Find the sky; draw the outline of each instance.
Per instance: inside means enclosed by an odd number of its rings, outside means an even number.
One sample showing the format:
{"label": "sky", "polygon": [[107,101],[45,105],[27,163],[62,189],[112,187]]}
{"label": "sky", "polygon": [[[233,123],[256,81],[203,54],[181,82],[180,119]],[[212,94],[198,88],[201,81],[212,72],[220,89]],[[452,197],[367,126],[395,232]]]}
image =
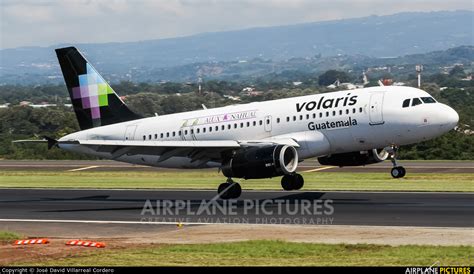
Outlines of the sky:
{"label": "sky", "polygon": [[184,36],[206,32],[214,32],[266,26],[284,25],[361,17],[372,15],[387,15],[401,12],[418,11],[424,12],[446,10],[474,10],[474,2],[470,0],[127,0],[0,0],[0,49],[24,46],[47,46],[63,43],[95,43],[136,41]]}

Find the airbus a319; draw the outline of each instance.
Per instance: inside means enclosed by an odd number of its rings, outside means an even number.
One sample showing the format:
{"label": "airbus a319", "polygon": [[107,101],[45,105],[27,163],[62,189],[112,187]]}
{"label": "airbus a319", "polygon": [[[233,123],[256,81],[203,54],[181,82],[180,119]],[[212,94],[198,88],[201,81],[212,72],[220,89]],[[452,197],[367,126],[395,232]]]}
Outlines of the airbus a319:
{"label": "airbus a319", "polygon": [[55,146],[70,151],[133,164],[172,168],[205,168],[218,167],[227,180],[218,187],[219,196],[224,199],[235,199],[241,195],[241,187],[233,178],[260,179],[281,176],[281,185],[284,190],[298,190],[304,186],[304,177],[296,172],[299,163],[306,159],[317,157],[321,165],[348,166],[368,165],[390,159],[394,165],[390,173],[395,179],[405,176],[406,170],[396,162],[396,153],[399,146],[422,142],[444,134],[456,126],[459,118],[455,110],[437,101],[425,91],[410,87],[381,86],[237,105],[144,118],[132,112],[104,79],[75,47],[55,49],[81,131],[66,135],[58,140],[48,139],[49,147]]}

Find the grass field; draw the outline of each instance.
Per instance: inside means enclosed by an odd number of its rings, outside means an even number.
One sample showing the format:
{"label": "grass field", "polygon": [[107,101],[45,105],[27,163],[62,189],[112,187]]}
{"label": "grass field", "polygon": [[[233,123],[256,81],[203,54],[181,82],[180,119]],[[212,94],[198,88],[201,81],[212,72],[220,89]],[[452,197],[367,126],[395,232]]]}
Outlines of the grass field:
{"label": "grass field", "polygon": [[23,236],[17,233],[8,231],[1,231],[0,229],[0,243],[5,243],[3,244],[9,243],[14,240],[21,239],[23,238]]}
{"label": "grass field", "polygon": [[[167,188],[190,189],[214,189],[226,179],[215,171],[157,172],[102,172],[92,171],[66,172],[0,171],[0,187],[7,188],[37,187],[46,188],[102,188],[143,189],[150,188],[163,189]],[[414,173],[408,175],[402,179],[392,179],[388,173],[333,173],[316,172],[314,173],[304,173],[305,181],[304,190],[355,190],[378,191],[455,191],[470,192],[474,191],[474,174],[464,173],[432,173],[428,174]],[[251,180],[238,180],[244,189],[281,190],[280,178],[273,179]]]}
{"label": "grass field", "polygon": [[[474,248],[466,246],[445,247],[427,246],[402,246],[396,247],[377,245],[343,245],[293,243],[278,241],[247,241],[247,242],[212,244],[190,245],[163,245],[147,247],[140,247],[112,250],[99,250],[68,258],[56,260],[42,261],[40,265],[45,266],[63,265],[74,266],[177,266],[181,265],[194,266],[245,266],[249,265],[264,266],[333,266],[337,265],[346,266],[384,266],[409,265],[430,266],[436,263],[443,265],[470,265],[474,263],[473,258]],[[34,265],[34,262],[26,262],[25,265]]]}

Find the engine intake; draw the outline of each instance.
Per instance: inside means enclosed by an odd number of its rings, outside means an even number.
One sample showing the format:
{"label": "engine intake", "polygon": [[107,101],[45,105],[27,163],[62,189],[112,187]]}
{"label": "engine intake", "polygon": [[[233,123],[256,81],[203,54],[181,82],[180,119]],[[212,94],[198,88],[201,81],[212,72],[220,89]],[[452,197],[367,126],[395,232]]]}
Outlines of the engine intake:
{"label": "engine intake", "polygon": [[374,149],[367,151],[360,151],[347,153],[335,154],[330,156],[320,157],[319,156],[318,160],[321,165],[345,166],[358,166],[372,164],[384,161],[388,158],[388,152],[383,149]]}
{"label": "engine intake", "polygon": [[298,155],[296,150],[294,147],[286,145],[274,145],[276,146],[254,147],[246,148],[239,150],[230,158],[224,161],[222,167],[223,174],[227,177],[251,179],[269,178],[292,173],[296,170],[298,163]]}

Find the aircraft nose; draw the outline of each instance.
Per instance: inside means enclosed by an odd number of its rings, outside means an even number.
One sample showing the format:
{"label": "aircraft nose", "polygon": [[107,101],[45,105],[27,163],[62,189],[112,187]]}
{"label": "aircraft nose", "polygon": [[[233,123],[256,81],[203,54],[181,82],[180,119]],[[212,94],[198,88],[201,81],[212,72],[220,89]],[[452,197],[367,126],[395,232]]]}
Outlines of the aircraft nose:
{"label": "aircraft nose", "polygon": [[443,117],[444,123],[443,123],[447,128],[452,129],[457,126],[457,124],[459,120],[459,116],[457,112],[452,108],[448,106],[445,106],[445,109],[443,113],[444,119]]}

